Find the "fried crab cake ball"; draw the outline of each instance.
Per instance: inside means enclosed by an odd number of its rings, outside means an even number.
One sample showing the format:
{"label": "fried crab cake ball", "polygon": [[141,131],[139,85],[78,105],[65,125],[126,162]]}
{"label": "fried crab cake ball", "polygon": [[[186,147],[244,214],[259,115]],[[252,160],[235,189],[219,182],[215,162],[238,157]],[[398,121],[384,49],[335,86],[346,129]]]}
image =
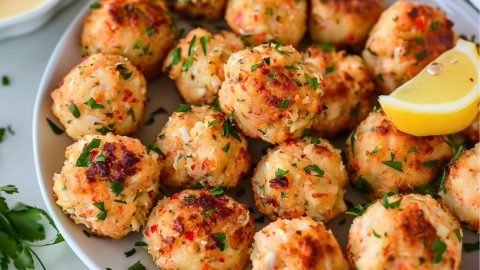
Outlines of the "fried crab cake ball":
{"label": "fried crab cake ball", "polygon": [[[164,172],[161,179],[164,185],[175,187],[184,187],[193,186],[199,183],[206,186],[217,186],[234,187],[244,174],[248,172],[250,164],[250,156],[247,150],[247,142],[242,133],[236,131],[231,118],[207,106],[200,107],[194,106],[186,106],[183,112],[175,112],[170,118],[157,137],[156,144],[164,156]],[[228,128],[229,134],[224,133]]]}
{"label": "fried crab cake ball", "polygon": [[155,5],[148,0],[102,0],[99,8],[91,10],[85,21],[81,36],[81,44],[84,54],[90,55],[97,53],[115,54],[125,56],[144,73],[146,77],[151,77],[161,72],[162,61],[169,51],[173,46],[174,36],[174,28],[170,13],[162,1],[158,1]]}
{"label": "fried crab cake ball", "polygon": [[328,221],[347,209],[343,199],[348,178],[346,170],[341,159],[340,150],[335,149],[327,140],[309,137],[296,141],[287,141],[268,151],[266,155],[260,160],[255,170],[252,181],[255,203],[260,212],[266,215],[271,219],[282,218],[294,218],[306,215],[317,220]]}
{"label": "fried crab cake ball", "polygon": [[441,54],[455,45],[455,35],[452,29],[453,24],[440,9],[429,5],[406,1],[397,1],[385,11],[382,14],[379,20],[370,33],[363,55],[365,61],[371,73],[375,78],[382,93],[388,94],[420,72],[426,65],[435,59]]}
{"label": "fried crab cake ball", "polygon": [[230,56],[225,67],[225,79],[219,92],[219,100],[222,110],[228,114],[233,112],[238,125],[247,136],[254,138],[260,138],[271,143],[278,143],[290,139],[299,138],[305,129],[309,129],[316,115],[321,109],[321,99],[324,89],[323,80],[317,75],[313,66],[303,62],[301,55],[293,47],[270,43],[247,49],[235,53]]}
{"label": "fried crab cake ball", "polygon": [[448,173],[445,179],[443,188],[441,190],[440,195],[442,198],[442,202],[460,221],[464,222],[471,228],[479,233],[480,231],[479,227],[480,199],[480,145],[478,142],[473,149],[464,151],[460,156],[448,169]]}
{"label": "fried crab cake ball", "polygon": [[352,133],[346,141],[346,153],[350,177],[355,187],[378,198],[387,193],[399,191],[403,193],[412,192],[416,188],[427,184],[436,178],[444,165],[448,163],[453,153],[448,143],[440,136],[432,136],[418,137],[404,133],[395,128],[393,124],[387,117],[382,110],[372,112]]}
{"label": "fried crab cake ball", "polygon": [[379,200],[369,207],[364,214],[354,219],[350,229],[347,248],[347,257],[351,264],[351,269],[358,269],[381,270],[385,269],[400,270],[423,270],[460,269],[462,250],[462,231],[457,220],[447,211],[443,209],[437,201],[428,195],[412,194],[408,195],[396,195]]}
{"label": "fried crab cake ball", "polygon": [[315,117],[312,129],[322,135],[333,136],[342,131],[349,130],[359,124],[369,113],[373,105],[373,96],[375,88],[374,84],[363,61],[359,56],[347,54],[345,51],[337,51],[332,47],[325,45],[321,45],[324,47],[309,47],[304,54],[305,61],[317,67],[325,83],[325,93],[322,100],[323,104],[326,108]]}
{"label": "fried crab cake ball", "polygon": [[66,159],[60,173],[53,176],[53,190],[56,198],[56,202],[75,223],[84,225],[95,235],[108,237],[119,240],[132,231],[137,231],[146,224],[146,219],[153,205],[154,199],[158,193],[158,181],[161,170],[161,161],[158,154],[154,152],[148,152],[138,139],[115,135],[109,133],[105,135],[87,135],[68,147],[65,153]]}
{"label": "fried crab cake ball", "polygon": [[171,0],[166,2],[172,5],[175,11],[185,17],[195,19],[203,19],[211,21],[219,19],[223,17],[226,3],[226,0],[196,0],[192,1],[186,0]]}
{"label": "fried crab cake ball", "polygon": [[160,201],[150,214],[144,234],[144,239],[148,246],[148,252],[152,255],[155,262],[161,269],[174,269],[178,270],[187,269],[223,269],[242,270],[247,261],[249,254],[249,248],[253,238],[254,230],[254,222],[246,207],[218,191],[198,190],[185,190]]}
{"label": "fried crab cake ball", "polygon": [[301,270],[312,269],[325,269],[348,270],[348,264],[344,257],[337,241],[331,231],[326,229],[324,225],[311,219],[310,217],[302,217],[290,220],[286,219],[279,219],[271,223],[255,234],[252,252],[250,256],[253,266],[252,270],[289,269],[297,269]]}
{"label": "fried crab cake ball", "polygon": [[87,134],[104,134],[111,132],[121,135],[126,135],[135,132],[142,126],[146,101],[146,82],[142,74],[124,57],[113,55],[95,54],[85,58],[82,62],[71,70],[64,78],[58,88],[51,93],[53,101],[52,110],[55,115],[65,127],[67,134],[76,140]]}
{"label": "fried crab cake ball", "polygon": [[225,19],[228,25],[237,33],[245,37],[245,39],[249,44],[256,45],[273,40],[283,43],[296,46],[302,38],[306,30],[307,18],[307,0],[264,0],[260,1],[254,0],[231,0],[227,2]]}
{"label": "fried crab cake ball", "polygon": [[384,0],[333,0],[329,1],[319,0],[311,0],[309,23],[309,31],[311,39],[315,42],[339,45],[350,45],[357,46],[362,44],[367,38],[369,32],[380,16],[384,8]]}
{"label": "fried crab cake ball", "polygon": [[202,28],[198,28],[189,32],[186,37],[180,40],[176,47],[171,51],[164,64],[164,71],[168,72],[170,78],[174,80],[180,93],[187,103],[192,104],[209,104],[214,101],[224,79],[224,65],[230,55],[244,47],[241,39],[231,32],[223,31],[214,35]]}

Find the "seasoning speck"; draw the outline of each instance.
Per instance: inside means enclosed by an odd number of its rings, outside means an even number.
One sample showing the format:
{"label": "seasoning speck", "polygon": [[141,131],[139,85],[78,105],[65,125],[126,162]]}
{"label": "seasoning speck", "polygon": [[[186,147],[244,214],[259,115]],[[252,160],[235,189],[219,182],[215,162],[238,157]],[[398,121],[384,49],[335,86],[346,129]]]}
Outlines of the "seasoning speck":
{"label": "seasoning speck", "polygon": [[2,84],[3,86],[7,86],[10,85],[10,78],[8,76],[4,75],[2,77]]}

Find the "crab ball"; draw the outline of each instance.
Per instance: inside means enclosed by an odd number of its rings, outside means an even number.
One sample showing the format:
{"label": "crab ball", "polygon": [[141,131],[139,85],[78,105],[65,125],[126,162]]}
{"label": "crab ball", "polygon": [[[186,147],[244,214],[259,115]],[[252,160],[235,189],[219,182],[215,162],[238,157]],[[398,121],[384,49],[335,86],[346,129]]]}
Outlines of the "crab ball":
{"label": "crab ball", "polygon": [[439,8],[425,4],[407,1],[397,1],[385,11],[382,14],[379,20],[370,33],[363,55],[370,72],[375,78],[382,93],[388,94],[420,72],[426,65],[435,59],[441,54],[455,45],[455,35],[452,28],[453,24]]}
{"label": "crab ball", "polygon": [[162,61],[173,45],[174,37],[174,27],[171,16],[163,1],[159,1],[154,4],[147,0],[102,0],[98,8],[92,9],[86,18],[85,22],[81,35],[81,44],[84,54],[90,55],[97,53],[115,54],[125,56],[149,78],[161,72]]}
{"label": "crab ball", "polygon": [[228,114],[233,112],[238,125],[247,136],[254,138],[260,138],[268,142],[277,143],[290,139],[301,137],[305,129],[309,129],[315,116],[321,109],[321,99],[324,89],[323,80],[316,73],[314,67],[308,63],[304,63],[300,54],[293,47],[270,43],[239,51],[230,56],[225,67],[225,79],[219,92],[219,100],[222,110]]}
{"label": "crab ball", "polygon": [[335,149],[327,140],[313,137],[296,141],[290,141],[283,143],[272,149],[259,161],[252,178],[252,183],[254,194],[255,204],[260,212],[267,215],[270,219],[283,218],[294,218],[306,215],[317,220],[328,221],[347,209],[343,199],[345,192],[345,186],[348,182],[348,176],[340,155],[340,150]]}
{"label": "crab ball", "polygon": [[348,270],[348,264],[344,257],[337,241],[331,231],[326,229],[323,224],[315,221],[308,217],[303,217],[290,220],[286,219],[279,219],[271,223],[255,234],[251,257],[250,255],[253,266],[253,270],[284,269],[325,269]]}
{"label": "crab ball", "polygon": [[338,45],[349,45],[358,46],[365,42],[369,32],[380,16],[384,8],[384,0],[339,0],[333,1],[315,0],[311,0],[309,23],[309,31],[311,39],[315,42],[322,43],[326,43]]}
{"label": "crab ball", "polygon": [[241,39],[233,33],[226,31],[222,31],[217,34],[213,34],[202,28],[198,28],[189,32],[186,37],[180,40],[176,47],[171,51],[164,64],[164,69],[175,82],[180,93],[187,103],[194,104],[202,103],[209,104],[214,101],[224,79],[224,72],[223,68],[230,54],[244,48]]}
{"label": "crab ball", "polygon": [[104,134],[111,132],[121,135],[125,135],[135,132],[142,126],[146,101],[146,82],[142,74],[124,57],[113,55],[95,54],[85,58],[82,62],[72,69],[64,78],[58,88],[51,93],[53,101],[52,110],[55,115],[65,127],[67,134],[74,139],[78,139],[87,134]]}
{"label": "crab ball", "polygon": [[206,190],[185,190],[160,201],[150,214],[144,234],[144,239],[148,246],[148,250],[158,267],[162,269],[223,269],[242,270],[247,261],[249,254],[249,248],[253,238],[254,230],[254,222],[246,206],[239,203],[226,195]]}
{"label": "crab ball", "polygon": [[164,185],[175,187],[184,187],[193,186],[199,183],[206,186],[217,186],[234,187],[245,173],[249,170],[250,158],[247,148],[247,142],[244,136],[238,132],[233,124],[232,118],[207,106],[184,106],[184,112],[175,112],[170,118],[157,137],[156,144],[164,156],[164,172],[161,179]]}
{"label": "crab ball", "polygon": [[442,198],[442,203],[461,221],[466,223],[472,229],[480,233],[480,223],[479,219],[480,207],[480,162],[480,145],[478,142],[474,148],[462,152],[459,158],[448,169],[448,173],[445,179],[443,188],[441,190],[440,194]]}
{"label": "crab ball", "polygon": [[192,1],[178,0],[170,0],[166,2],[172,5],[174,10],[183,16],[187,18],[196,19],[202,19],[210,21],[219,19],[223,17],[227,0],[196,0]]}
{"label": "crab ball", "polygon": [[137,231],[146,224],[146,219],[153,205],[154,200],[158,193],[158,181],[161,170],[161,161],[157,153],[148,151],[139,140],[110,133],[106,135],[87,135],[68,147],[65,153],[65,161],[60,173],[53,175],[53,189],[56,202],[75,223],[85,225],[94,235],[120,239],[132,231]]}
{"label": "crab ball", "polygon": [[457,220],[448,212],[442,208],[438,202],[428,195],[409,194],[411,195],[397,195],[377,201],[367,209],[364,214],[354,219],[350,229],[347,248],[347,257],[351,264],[351,268],[376,270],[391,269],[430,269],[434,270],[447,269],[460,269],[462,250],[462,231]]}
{"label": "crab ball", "polygon": [[387,193],[399,191],[403,193],[412,192],[416,188],[427,184],[439,176],[441,169],[452,157],[452,150],[442,136],[432,136],[418,137],[398,131],[382,110],[372,112],[352,133],[347,140],[346,153],[350,177],[355,187],[376,197],[380,197]]}
{"label": "crab ball", "polygon": [[245,37],[245,40],[250,44],[256,45],[273,40],[287,44],[297,46],[306,31],[307,17],[307,0],[264,0],[260,1],[252,0],[231,0],[227,3],[225,19],[230,27],[237,33]]}
{"label": "crab ball", "polygon": [[304,54],[305,61],[310,63],[318,68],[320,74],[323,78],[325,83],[325,93],[323,97],[323,104],[326,108],[314,118],[312,129],[323,136],[328,136],[332,137],[342,131],[348,130],[359,124],[369,113],[373,105],[373,96],[375,88],[374,84],[363,61],[359,56],[347,54],[345,51],[335,51],[334,47],[322,45],[319,47],[309,47]]}

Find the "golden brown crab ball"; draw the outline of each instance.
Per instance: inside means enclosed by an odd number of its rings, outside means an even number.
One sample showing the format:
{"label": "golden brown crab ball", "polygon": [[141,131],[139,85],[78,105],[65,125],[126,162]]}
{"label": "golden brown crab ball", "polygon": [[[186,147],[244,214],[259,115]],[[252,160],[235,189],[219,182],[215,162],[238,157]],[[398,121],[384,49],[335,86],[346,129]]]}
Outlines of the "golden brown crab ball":
{"label": "golden brown crab ball", "polygon": [[[219,19],[223,17],[225,9],[226,0],[175,0],[170,0],[166,2],[173,6],[174,10],[183,16],[188,18],[197,19],[202,19],[210,21]],[[155,0],[160,1],[162,0]]]}
{"label": "golden brown crab ball", "polygon": [[196,104],[200,103],[207,104],[212,103],[215,99],[224,79],[224,65],[231,54],[243,48],[243,44],[241,39],[233,33],[227,31],[223,31],[214,35],[205,29],[201,28],[197,28],[189,32],[186,37],[180,40],[176,47],[171,51],[164,64],[164,69],[175,82],[180,93],[187,103],[192,104]]}
{"label": "golden brown crab ball", "polygon": [[[250,164],[250,158],[247,148],[247,142],[242,133],[236,131],[231,118],[207,106],[200,107],[196,106],[183,105],[178,109],[184,112],[175,112],[170,118],[157,137],[156,144],[164,156],[164,172],[162,176],[162,184],[173,187],[184,187],[193,186],[199,183],[206,186],[217,186],[234,187],[244,174],[248,172]],[[229,134],[225,133],[228,129]]]}
{"label": "golden brown crab ball", "polygon": [[444,185],[444,189],[441,189],[440,195],[442,198],[442,203],[461,221],[466,223],[469,227],[478,232],[480,232],[479,220],[480,210],[480,145],[478,142],[474,148],[464,151],[456,161],[448,169],[448,173],[445,179]]}
{"label": "golden brown crab ball", "polygon": [[479,142],[480,130],[480,119],[478,115],[477,115],[476,119],[472,122],[472,124],[463,131],[463,134],[465,134],[469,140],[473,142],[473,143],[477,143]]}
{"label": "golden brown crab ball", "polygon": [[442,136],[435,136],[417,137],[399,131],[387,117],[382,110],[372,112],[352,133],[347,140],[346,153],[350,178],[356,187],[379,198],[386,193],[399,191],[403,193],[412,192],[415,188],[429,183],[439,175],[441,168],[452,158],[452,150]]}
{"label": "golden brown crab ball", "polygon": [[441,54],[455,45],[455,36],[452,28],[453,24],[439,8],[428,5],[409,1],[398,1],[383,12],[379,20],[370,33],[363,55],[365,61],[371,73],[375,78],[382,93],[388,94],[420,72],[425,66]]}
{"label": "golden brown crab ball", "polygon": [[340,150],[335,149],[327,140],[308,137],[297,141],[287,141],[270,150],[259,162],[252,178],[255,203],[260,212],[266,215],[271,219],[282,218],[294,218],[306,215],[317,220],[328,221],[347,209],[343,199],[348,178],[346,170],[341,159]]}
{"label": "golden brown crab ball", "polygon": [[142,74],[124,57],[113,55],[95,54],[87,57],[64,77],[59,87],[50,94],[53,100],[52,110],[55,115],[65,127],[67,134],[74,139],[78,139],[87,134],[104,134],[111,132],[121,135],[126,135],[137,131],[142,125],[146,100],[146,82]]}
{"label": "golden brown crab ball", "polygon": [[230,27],[237,33],[245,37],[245,40],[250,44],[256,45],[273,40],[290,45],[297,46],[306,31],[307,17],[307,0],[231,0],[227,2],[225,19]]}
{"label": "golden brown crab ball", "polygon": [[316,74],[313,66],[303,62],[301,55],[293,47],[270,43],[247,49],[235,53],[230,56],[225,67],[225,79],[219,92],[219,100],[222,110],[228,114],[234,112],[235,120],[246,135],[253,138],[260,138],[271,143],[277,143],[302,136],[303,131],[310,128],[316,115],[321,109],[321,99],[324,89],[323,80]]}
{"label": "golden brown crab ball", "polygon": [[453,270],[460,269],[462,250],[462,231],[458,222],[450,213],[442,208],[437,200],[428,195],[409,194],[411,195],[396,195],[379,200],[369,207],[363,215],[355,218],[350,229],[347,248],[347,258],[350,262],[352,268],[358,269],[381,270],[385,269],[406,270],[428,269],[432,270],[449,269]]}
{"label": "golden brown crab ball", "polygon": [[145,223],[158,191],[158,181],[161,170],[161,161],[157,153],[148,151],[139,140],[127,137],[115,135],[109,133],[105,135],[87,135],[68,147],[65,153],[65,161],[60,173],[53,176],[53,190],[56,198],[56,202],[75,223],[85,225],[93,234],[117,239],[122,238],[130,232],[139,230]]}
{"label": "golden brown crab ball", "polygon": [[369,113],[373,105],[373,96],[375,88],[374,84],[363,61],[359,56],[347,54],[345,51],[335,51],[334,47],[327,45],[320,45],[317,47],[309,47],[304,54],[305,61],[317,67],[319,74],[323,77],[325,84],[325,93],[322,100],[323,104],[326,108],[315,117],[312,129],[322,135],[333,136],[342,131],[348,130],[359,124]]}
{"label": "golden brown crab ball", "polygon": [[131,62],[145,74],[146,77],[151,77],[161,72],[162,61],[173,45],[174,37],[174,27],[170,13],[162,1],[158,1],[155,5],[148,0],[103,0],[97,7],[92,9],[86,18],[81,37],[81,45],[84,53],[88,55],[98,53],[115,54],[128,57]]}
{"label": "golden brown crab ball", "polygon": [[326,229],[324,225],[311,219],[310,217],[303,217],[290,220],[286,219],[279,219],[271,223],[255,234],[252,252],[250,256],[253,266],[252,270],[289,269],[325,269],[348,270],[348,264],[344,257],[337,241],[331,231]]}
{"label": "golden brown crab ball", "polygon": [[350,45],[357,46],[362,44],[367,38],[369,32],[380,16],[384,8],[384,1],[382,0],[311,0],[309,23],[309,31],[311,39],[315,42],[339,45]]}
{"label": "golden brown crab ball", "polygon": [[249,254],[249,248],[253,238],[254,230],[254,222],[246,206],[225,195],[217,190],[185,190],[160,201],[150,214],[144,234],[144,239],[148,246],[148,252],[152,255],[155,262],[161,269],[223,269],[242,270],[247,261]]}

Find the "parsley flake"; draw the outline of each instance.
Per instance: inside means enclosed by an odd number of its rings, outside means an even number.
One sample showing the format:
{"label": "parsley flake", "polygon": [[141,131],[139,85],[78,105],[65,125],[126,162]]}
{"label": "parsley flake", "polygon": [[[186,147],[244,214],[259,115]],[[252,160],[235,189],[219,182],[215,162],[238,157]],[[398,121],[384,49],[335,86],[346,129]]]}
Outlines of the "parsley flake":
{"label": "parsley flake", "polygon": [[304,166],[304,170],[307,174],[311,175],[311,171],[312,171],[318,174],[314,175],[318,177],[322,177],[324,176],[324,172],[319,166],[315,165],[309,165],[305,167]]}
{"label": "parsley flake", "polygon": [[112,191],[115,195],[115,196],[119,196],[123,190],[124,188],[124,184],[121,182],[111,182],[107,184],[109,185],[108,186]]}
{"label": "parsley flake", "polygon": [[106,216],[107,216],[108,212],[105,208],[104,206],[104,202],[98,202],[93,204],[96,208],[100,210],[100,212],[101,213],[97,214],[97,219],[100,220],[105,220]]}
{"label": "parsley flake", "polygon": [[92,108],[93,109],[101,109],[106,108],[101,104],[98,103],[91,97],[90,96],[89,100],[87,100],[84,104]]}
{"label": "parsley flake", "polygon": [[176,112],[191,112],[192,110],[191,105],[187,104],[180,104],[178,108],[177,107]]}
{"label": "parsley flake", "polygon": [[304,75],[304,76],[307,81],[307,82],[315,91],[319,87],[318,78],[314,77],[310,77],[306,72]]}
{"label": "parsley flake", "polygon": [[223,233],[215,233],[213,235],[216,241],[217,246],[218,246],[221,251],[224,251],[227,247],[226,235]]}
{"label": "parsley flake", "polygon": [[77,106],[75,104],[71,103],[68,107],[68,108],[71,113],[75,118],[79,118],[80,116],[80,111],[79,111]]}
{"label": "parsley flake", "polygon": [[100,145],[101,140],[96,138],[95,138],[85,147],[84,148],[82,152],[79,156],[76,162],[76,166],[79,167],[88,167],[90,164],[89,160],[90,152],[94,149],[98,148]]}
{"label": "parsley flake", "polygon": [[288,106],[289,106],[291,102],[291,98],[287,98],[289,99],[281,100],[279,101],[277,105],[278,108],[282,108],[283,109],[288,108]]}
{"label": "parsley flake", "polygon": [[443,255],[446,250],[446,244],[437,236],[434,241],[432,245],[431,250],[434,252],[433,263],[438,263],[442,261],[442,259]]}
{"label": "parsley flake", "polygon": [[228,152],[230,148],[230,142],[229,142],[221,149],[225,152],[228,153]]}
{"label": "parsley flake", "polygon": [[205,35],[200,38],[200,42],[202,47],[202,50],[205,56],[206,56],[207,50],[207,43],[210,39],[211,38],[207,35]]}
{"label": "parsley flake", "polygon": [[197,37],[198,36],[194,35],[191,40],[189,44],[188,55],[188,56],[192,56],[194,52],[195,47],[194,47]]}
{"label": "parsley flake", "polygon": [[54,134],[59,135],[63,134],[64,132],[64,130],[63,130],[59,127],[52,121],[48,118],[46,118],[46,120],[48,124],[54,133]]}

